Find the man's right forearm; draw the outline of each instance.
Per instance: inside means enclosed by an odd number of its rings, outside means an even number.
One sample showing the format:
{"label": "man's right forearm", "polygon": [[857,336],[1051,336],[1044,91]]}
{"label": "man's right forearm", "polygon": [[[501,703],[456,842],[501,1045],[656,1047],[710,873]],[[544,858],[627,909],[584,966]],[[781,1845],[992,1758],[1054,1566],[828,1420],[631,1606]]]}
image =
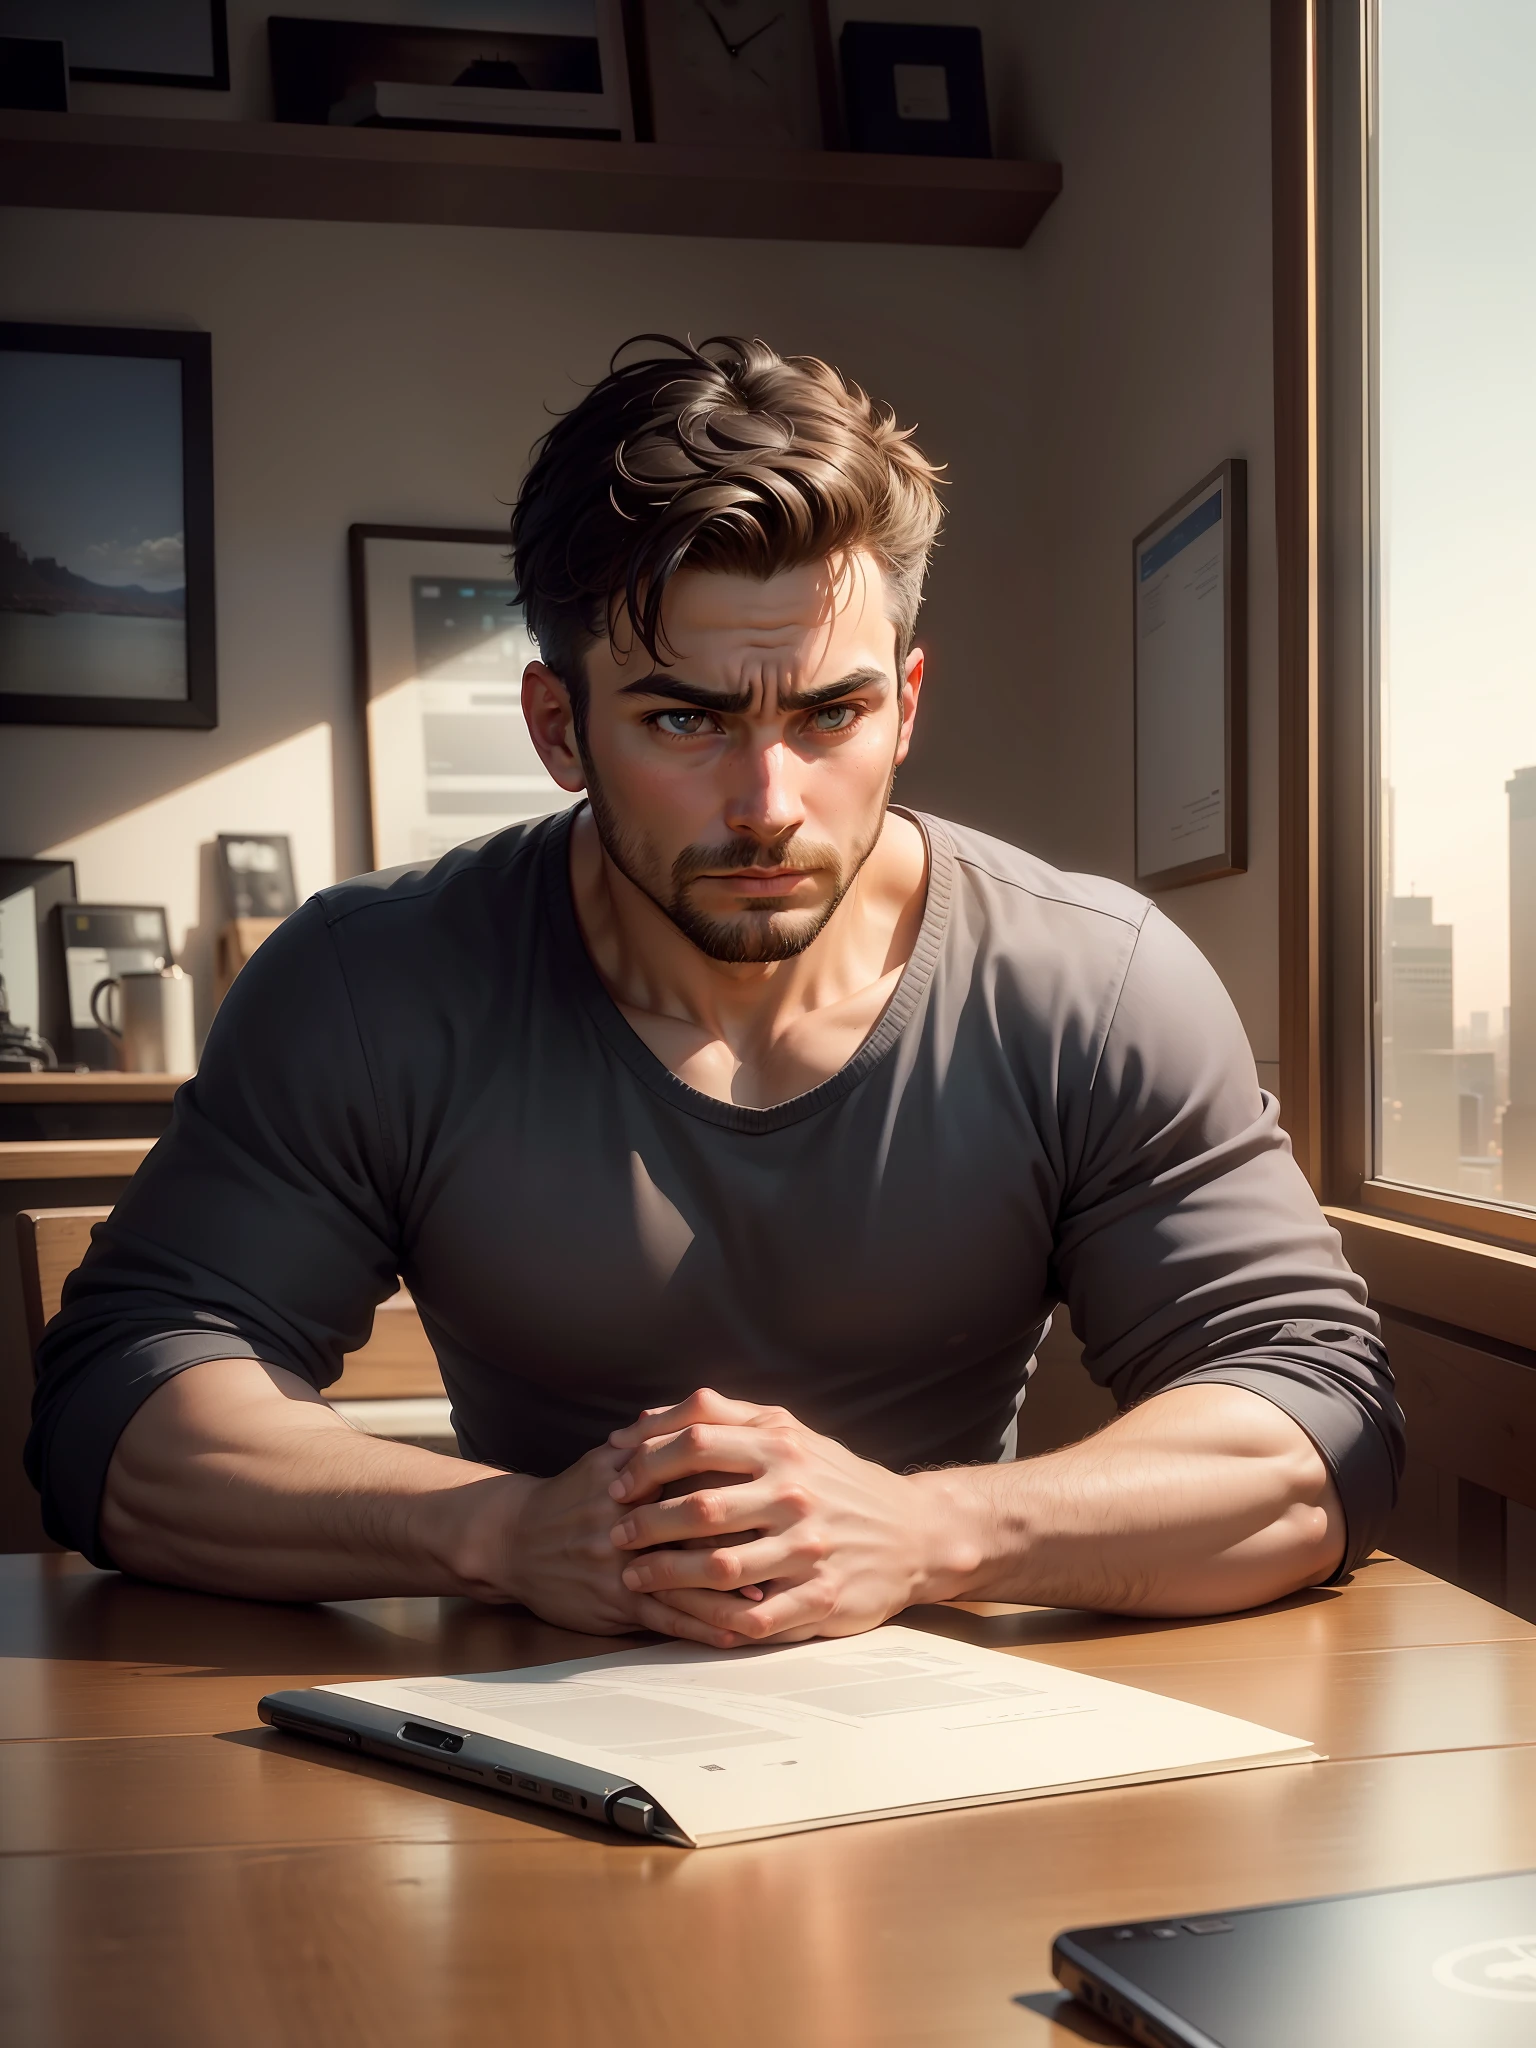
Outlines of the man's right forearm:
{"label": "man's right forearm", "polygon": [[109,1467],[99,1528],[106,1551],[118,1567],[155,1580],[258,1598],[309,1600],[417,1593],[514,1600],[516,1589],[499,1581],[497,1530],[511,1532],[533,1480],[366,1435],[345,1423],[301,1378],[246,1358],[192,1366],[159,1387],[127,1424]]}

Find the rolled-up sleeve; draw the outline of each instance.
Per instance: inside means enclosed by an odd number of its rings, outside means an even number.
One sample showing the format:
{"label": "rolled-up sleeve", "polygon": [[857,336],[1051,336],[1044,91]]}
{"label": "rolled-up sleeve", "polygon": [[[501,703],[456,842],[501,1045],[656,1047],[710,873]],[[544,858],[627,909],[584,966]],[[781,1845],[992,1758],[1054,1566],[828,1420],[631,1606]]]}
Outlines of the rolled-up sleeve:
{"label": "rolled-up sleeve", "polygon": [[1273,1098],[1260,1092],[1245,1035],[1220,980],[1191,942],[1154,908],[1141,927],[1072,1144],[1072,1179],[1058,1225],[1057,1271],[1090,1372],[1124,1408],[1175,1386],[1211,1382],[1248,1387],[1288,1413],[1317,1445],[1337,1488],[1349,1531],[1340,1577],[1369,1553],[1394,1502],[1405,1453],[1402,1422],[1377,1318],[1294,1159]]}
{"label": "rolled-up sleeve", "polygon": [[193,1364],[248,1357],[290,1369],[321,1389],[339,1375],[344,1354],[366,1342],[375,1306],[396,1286],[397,1254],[387,1139],[352,1003],[322,903],[313,900],[271,937],[241,974],[215,1021],[197,1076],[178,1092],[171,1123],[94,1239],[40,1345],[26,1470],[42,1496],[45,1527],[53,1538],[105,1564],[97,1529],[101,1494],[116,1441],[136,1409],[166,1379]]}

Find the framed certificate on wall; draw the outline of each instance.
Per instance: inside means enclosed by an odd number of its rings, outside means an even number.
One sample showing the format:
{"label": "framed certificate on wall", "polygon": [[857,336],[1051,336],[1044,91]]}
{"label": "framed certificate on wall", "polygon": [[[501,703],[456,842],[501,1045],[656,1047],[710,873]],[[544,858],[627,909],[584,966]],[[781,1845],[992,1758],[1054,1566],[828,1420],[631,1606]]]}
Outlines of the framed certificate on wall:
{"label": "framed certificate on wall", "polygon": [[374,869],[430,861],[459,844],[568,806],[575,800],[549,777],[533,745],[521,707],[522,670],[536,655],[510,575],[506,532],[355,525],[349,534],[356,681],[366,740]]}
{"label": "framed certificate on wall", "polygon": [[1246,463],[1235,458],[1222,464],[1135,539],[1133,553],[1136,881],[1149,889],[1169,888],[1247,871],[1247,626]]}

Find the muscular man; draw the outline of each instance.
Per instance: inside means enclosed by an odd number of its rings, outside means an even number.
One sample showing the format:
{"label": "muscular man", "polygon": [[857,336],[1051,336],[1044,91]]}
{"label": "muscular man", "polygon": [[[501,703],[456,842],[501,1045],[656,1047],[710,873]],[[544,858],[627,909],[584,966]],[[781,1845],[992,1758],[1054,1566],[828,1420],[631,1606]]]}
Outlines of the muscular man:
{"label": "muscular man", "polygon": [[[523,690],[532,738],[556,782],[586,802],[411,869],[366,876],[312,898],[240,976],[169,1129],[98,1236],[44,1341],[29,1465],[56,1537],[144,1577],[270,1598],[467,1593],[594,1633],[652,1629],[721,1646],[865,1630],[912,1602],[964,1596],[1168,1614],[1231,1611],[1343,1574],[1369,1548],[1394,1495],[1402,1435],[1375,1319],[1293,1161],[1226,995],[1200,954],[1143,898],[890,802],[924,683],[913,626],[938,512],[933,470],[888,413],[822,363],[731,339],[628,356],[541,444],[511,522],[515,572],[539,651]],[[401,1275],[414,1294],[452,1399],[460,1460],[357,1433],[319,1398]],[[1121,1417],[1084,1444],[1022,1463],[1007,1455],[1032,1353],[1062,1300]],[[987,709],[954,677],[952,711],[987,748]]]}

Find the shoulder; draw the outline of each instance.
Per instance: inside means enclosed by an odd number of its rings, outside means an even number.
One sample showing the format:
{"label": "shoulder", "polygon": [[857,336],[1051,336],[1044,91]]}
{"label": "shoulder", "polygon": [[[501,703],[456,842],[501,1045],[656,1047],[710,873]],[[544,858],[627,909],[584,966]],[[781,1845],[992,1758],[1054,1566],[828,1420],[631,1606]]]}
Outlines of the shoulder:
{"label": "shoulder", "polygon": [[1110,1043],[1119,1045],[1128,1073],[1156,1064],[1178,1079],[1192,1065],[1236,1063],[1251,1079],[1251,1060],[1230,1000],[1211,966],[1188,936],[1146,897],[1108,878],[1060,871],[1032,854],[969,828],[925,817],[924,826],[952,852],[949,960],[980,994],[1009,1039],[1049,1044],[1071,1070],[1092,1076]]}
{"label": "shoulder", "polygon": [[1153,908],[1148,899],[1108,878],[1059,870],[1032,853],[974,829],[945,820],[923,817],[924,828],[947,839],[955,861],[958,885],[1000,917],[1036,920],[1098,936],[1116,949],[1132,942]]}
{"label": "shoulder", "polygon": [[498,976],[513,975],[534,949],[543,909],[544,851],[559,843],[565,814],[526,823],[454,849],[434,862],[362,875],[314,894],[265,941],[238,976],[214,1026],[289,1030],[286,1019],[309,1015],[320,1029],[342,1009],[383,1029],[417,1033],[446,1010],[466,1011],[499,992]]}
{"label": "shoulder", "polygon": [[948,851],[950,862],[935,861],[935,874],[948,873],[952,899],[949,906],[950,958],[994,985],[1009,984],[1025,1009],[1086,1014],[1102,1027],[1111,1011],[1146,926],[1158,918],[1148,899],[1107,878],[1061,871],[1031,853],[973,829],[932,818],[921,819],[933,845]]}
{"label": "shoulder", "polygon": [[321,891],[310,901],[315,915],[348,943],[364,941],[376,933],[393,943],[414,928],[425,930],[443,918],[495,905],[534,889],[544,850],[566,828],[566,812],[515,825],[492,836],[458,846],[436,860],[363,874]]}

